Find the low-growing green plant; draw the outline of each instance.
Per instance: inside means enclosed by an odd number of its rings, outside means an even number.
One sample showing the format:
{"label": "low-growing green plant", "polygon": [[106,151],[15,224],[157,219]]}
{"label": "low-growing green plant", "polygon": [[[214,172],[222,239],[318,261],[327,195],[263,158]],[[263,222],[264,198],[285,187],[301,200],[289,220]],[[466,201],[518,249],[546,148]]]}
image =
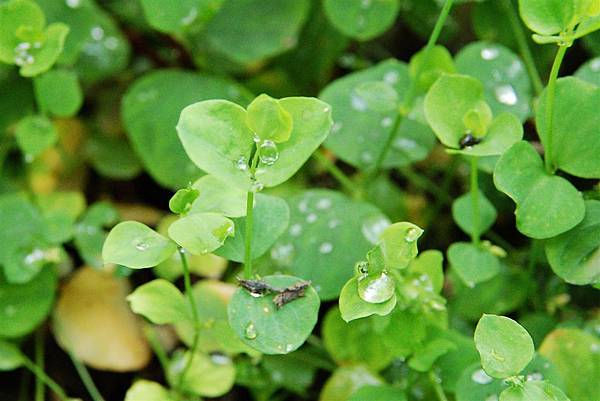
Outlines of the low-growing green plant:
{"label": "low-growing green plant", "polygon": [[[568,51],[585,56],[578,40],[594,55],[600,55],[600,1],[596,0],[192,0],[165,2],[150,0],[0,0],[0,372],[0,386],[9,399],[44,401],[48,389],[59,400],[198,401],[207,398],[225,399],[352,401],[599,401],[600,374],[600,57],[584,62],[572,75],[559,77],[579,60],[564,62]],[[97,380],[96,370],[137,373],[119,385]],[[74,379],[57,371],[66,365],[46,357],[59,354],[72,362]],[[20,387],[9,383],[17,372],[22,375]],[[472,30],[461,28],[470,17]]]}

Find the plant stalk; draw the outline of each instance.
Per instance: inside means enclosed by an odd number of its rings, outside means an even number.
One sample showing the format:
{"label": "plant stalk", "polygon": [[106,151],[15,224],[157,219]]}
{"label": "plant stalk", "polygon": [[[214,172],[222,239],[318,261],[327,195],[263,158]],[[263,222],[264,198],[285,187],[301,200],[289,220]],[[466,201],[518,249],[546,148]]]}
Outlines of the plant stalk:
{"label": "plant stalk", "polygon": [[[254,192],[251,190],[247,192],[246,209],[245,245],[244,266],[244,277],[247,279],[251,279],[253,275],[252,262],[252,248],[253,224]],[[251,163],[250,170],[251,178],[255,181],[255,174],[259,161],[259,152],[257,148]]]}
{"label": "plant stalk", "polygon": [[471,240],[474,245],[479,245],[480,241],[480,235],[479,231],[480,223],[479,192],[478,183],[478,166],[477,168],[478,161],[477,157],[472,157],[471,160],[470,188],[471,195],[472,211],[472,221]]}
{"label": "plant stalk", "polygon": [[[45,338],[44,327],[40,327],[35,333],[34,343],[35,349],[35,359],[36,365],[40,367],[43,370],[45,370],[44,347]],[[35,387],[35,401],[44,401],[45,397],[45,387],[44,383],[40,378],[36,376]]]}
{"label": "plant stalk", "polygon": [[43,369],[36,365],[34,362],[24,355],[20,357],[22,358],[23,365],[29,370],[47,386],[53,392],[63,401],[68,401],[69,399],[66,393],[58,383],[57,383],[45,373]]}
{"label": "plant stalk", "polygon": [[554,60],[548,83],[546,97],[546,113],[545,117],[546,127],[545,155],[544,155],[546,171],[550,174],[554,174],[555,168],[553,161],[553,127],[556,84],[561,65],[568,47],[559,45],[557,53]]}
{"label": "plant stalk", "polygon": [[70,357],[76,370],[86,389],[93,401],[104,401],[104,399],[100,393],[86,367],[82,362],[78,360],[76,356],[70,352],[69,353]]}
{"label": "plant stalk", "polygon": [[200,324],[198,312],[192,290],[191,280],[188,262],[184,249],[180,247],[179,249],[179,253],[182,265],[184,276],[184,282],[185,290],[191,310],[194,334],[190,351],[190,355],[182,372],[179,378],[177,388],[182,390],[184,380],[191,366],[198,346],[200,334],[199,330]]}
{"label": "plant stalk", "polygon": [[331,176],[335,178],[342,187],[355,198],[361,198],[361,192],[354,187],[356,187],[353,181],[340,169],[328,158],[319,150],[312,155],[328,172]]}
{"label": "plant stalk", "polygon": [[429,380],[434,390],[439,401],[448,401],[448,400],[440,383],[437,374],[432,371],[434,370],[430,370],[428,373]]}

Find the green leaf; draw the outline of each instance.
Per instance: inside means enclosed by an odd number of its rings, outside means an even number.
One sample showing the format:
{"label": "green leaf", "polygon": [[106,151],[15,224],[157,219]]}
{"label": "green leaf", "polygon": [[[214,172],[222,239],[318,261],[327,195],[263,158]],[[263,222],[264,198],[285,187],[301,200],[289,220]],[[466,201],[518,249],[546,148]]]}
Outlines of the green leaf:
{"label": "green leaf", "polygon": [[133,384],[127,391],[124,401],[173,401],[169,394],[168,390],[158,383],[152,381],[140,379],[142,380],[136,380]]}
{"label": "green leaf", "polygon": [[519,0],[519,9],[521,17],[527,26],[533,31],[539,34],[546,35],[552,35],[563,31],[568,28],[574,15],[574,0]]}
{"label": "green leaf", "polygon": [[558,328],[547,336],[539,349],[540,353],[555,365],[566,386],[566,392],[572,400],[581,401],[596,401],[598,393],[598,384],[600,380],[600,341],[598,337],[575,328]]}
{"label": "green leaf", "polygon": [[136,288],[134,292],[127,297],[133,311],[138,314],[142,315],[154,323],[159,324],[169,324],[192,319],[189,313],[189,307],[184,296],[174,285],[167,281],[162,279],[156,279]]}
{"label": "green leaf", "polygon": [[[196,353],[193,357],[190,367],[182,383],[185,390],[197,395],[209,397],[218,397],[225,394],[230,391],[233,386],[235,379],[235,367],[232,361],[228,356],[220,354],[207,355],[200,353]],[[167,373],[173,383],[177,383],[182,372],[192,354],[188,351],[184,353],[180,352],[176,354],[170,362]]]}
{"label": "green leaf", "polygon": [[340,365],[354,365],[363,364],[376,371],[382,370],[393,360],[394,356],[387,344],[382,340],[383,334],[375,330],[374,317],[359,319],[348,322],[343,320],[338,309],[334,307],[329,310],[325,316],[322,327],[322,335],[325,348],[334,360]]}
{"label": "green leaf", "polygon": [[89,207],[79,223],[75,226],[75,245],[80,255],[87,264],[94,267],[99,268],[103,267],[104,263],[102,259],[102,250],[107,234],[102,227],[115,225],[114,224],[119,221],[119,215],[116,209],[110,204],[106,202],[97,202]]}
{"label": "green leaf", "polygon": [[281,105],[278,100],[274,99],[267,95],[261,94],[251,102],[247,109],[247,120],[248,126],[253,132],[256,137],[263,141],[270,140],[279,143],[287,141],[291,134],[293,121],[291,115]]}
{"label": "green leaf", "polygon": [[594,200],[585,201],[586,211],[584,219],[571,230],[547,241],[545,250],[548,261],[554,272],[569,283],[578,285],[595,284],[600,282],[600,201]]}
{"label": "green leaf", "polygon": [[53,268],[41,269],[39,274],[32,280],[23,284],[8,284],[4,278],[0,275],[0,310],[0,337],[5,338],[17,338],[28,334],[34,330],[48,315],[54,302],[57,283],[57,278]]}
{"label": "green leaf", "polygon": [[142,171],[142,166],[140,161],[125,137],[115,137],[98,133],[87,138],[85,145],[85,153],[87,158],[95,170],[104,177],[122,180],[134,179]]}
{"label": "green leaf", "polygon": [[341,32],[350,37],[355,38],[361,41],[366,41],[374,38],[382,34],[392,26],[397,16],[400,9],[400,2],[397,0],[324,0],[323,3],[325,13],[332,25]]}
{"label": "green leaf", "polygon": [[[552,149],[551,160],[558,168],[575,176],[586,178],[600,178],[600,161],[597,156],[600,152],[600,129],[597,123],[597,111],[600,106],[600,89],[591,84],[572,77],[568,77],[557,80],[553,120]],[[540,98],[536,114],[536,124],[545,148],[549,147],[548,142],[546,122],[546,91]]]}
{"label": "green leaf", "polygon": [[76,220],[85,209],[86,205],[86,201],[84,196],[81,192],[69,191],[61,191],[47,194],[40,194],[36,196],[36,202],[44,218],[45,225],[44,234],[44,239],[53,244],[59,244],[67,241],[73,237]]}
{"label": "green leaf", "polygon": [[193,254],[205,254],[213,251],[222,246],[228,236],[234,236],[234,223],[229,219],[219,214],[213,213],[197,213],[180,218],[169,226],[168,233],[171,238],[187,251]]}
{"label": "green leaf", "polygon": [[421,253],[414,259],[410,263],[408,270],[411,272],[423,274],[427,276],[431,282],[433,292],[437,293],[441,292],[444,283],[443,260],[444,258],[442,252],[435,250],[428,250]]}
{"label": "green leaf", "polygon": [[43,244],[35,244],[27,247],[18,248],[8,255],[4,262],[4,273],[7,281],[14,284],[26,283],[36,276],[44,267],[44,266],[53,262],[57,264],[60,260],[59,248],[49,248]]}
{"label": "green leaf", "polygon": [[43,12],[35,2],[30,0],[11,0],[0,5],[0,61],[11,64],[15,63],[15,49],[18,45],[21,39],[16,35],[20,31],[38,33],[42,31],[45,25],[45,17]]}
{"label": "green leaf", "polygon": [[186,155],[174,128],[184,107],[198,101],[214,98],[222,98],[244,104],[250,99],[248,92],[232,81],[204,74],[199,74],[175,70],[157,70],[143,76],[133,83],[129,88],[123,99],[121,111],[122,111],[124,125],[135,152],[148,172],[159,184],[171,188],[179,188],[186,187],[190,181],[194,181],[202,174]]}
{"label": "green leaf", "polygon": [[387,385],[368,385],[362,387],[351,396],[347,401],[363,401],[367,400],[372,401],[406,401],[406,395],[401,389]]}
{"label": "green leaf", "polygon": [[[238,288],[231,300],[228,307],[229,322],[234,331],[245,344],[265,354],[287,354],[299,348],[305,341],[311,333],[317,321],[320,300],[317,293],[312,286],[307,286],[304,296],[293,300],[278,309],[273,301],[273,295],[267,295],[256,298],[243,288]],[[261,279],[274,288],[283,289],[302,282],[300,278],[284,275],[263,276]]]}
{"label": "green leaf", "polygon": [[35,78],[34,85],[36,100],[39,107],[42,111],[60,117],[67,117],[75,115],[83,104],[83,93],[78,80],[77,74],[70,70],[62,69],[53,69]]}
{"label": "green leaf", "polygon": [[597,87],[600,86],[600,57],[596,57],[591,59],[587,61],[579,67],[579,69],[575,72],[574,76],[580,79],[596,85]]}
{"label": "green leaf", "polygon": [[375,374],[365,367],[361,365],[356,365],[352,366],[344,366],[337,368],[324,384],[319,397],[319,401],[346,401],[356,392],[362,387],[374,385],[381,385],[385,382],[381,377]]}
{"label": "green leaf", "polygon": [[272,248],[270,255],[275,268],[311,281],[322,299],[329,300],[337,297],[344,284],[352,277],[355,263],[363,259],[368,250],[379,240],[379,235],[389,224],[389,220],[374,207],[367,203],[354,201],[335,191],[317,189],[303,192],[287,200],[290,211],[289,230],[281,236]]}
{"label": "green leaf", "polygon": [[33,92],[31,88],[31,80],[21,77],[16,70],[13,69],[12,66],[6,65],[0,63],[0,92],[4,94],[0,98],[0,108],[3,112],[0,115],[0,139],[7,127],[27,115],[32,114],[34,105],[33,96]]}
{"label": "green leaf", "polygon": [[456,397],[457,401],[475,401],[498,400],[500,393],[509,386],[502,380],[491,377],[481,368],[481,364],[478,362],[467,367],[461,374],[456,386]]}
{"label": "green leaf", "polygon": [[185,214],[191,209],[192,205],[199,195],[199,190],[192,188],[179,189],[169,200],[169,208],[173,213],[178,214]]}
{"label": "green leaf", "polygon": [[240,217],[245,216],[246,210],[247,192],[229,185],[212,175],[206,175],[195,182],[191,187],[199,191],[200,195],[194,202],[189,213],[199,213],[206,212],[219,213],[229,217]]}
{"label": "green leaf", "polygon": [[[398,114],[397,108],[393,107],[371,109],[368,102],[357,91],[362,87],[364,96],[364,84],[378,82],[394,89],[399,102],[408,90],[410,78],[406,64],[393,60],[387,60],[367,69],[347,75],[331,83],[321,92],[320,97],[332,106],[333,118],[335,123],[324,145],[338,157],[355,167],[363,169],[373,166],[384,149],[387,139],[391,133]],[[430,128],[422,121],[410,118],[403,118],[394,142],[382,164],[385,168],[408,165],[413,162],[423,160],[432,150],[435,138]]]}
{"label": "green leaf", "polygon": [[0,340],[0,371],[8,371],[16,369],[23,365],[23,356],[21,352],[17,346],[11,343],[6,341]]}
{"label": "green leaf", "polygon": [[451,74],[456,72],[456,70],[452,56],[446,48],[440,45],[435,45],[430,51],[427,64],[423,65],[425,53],[425,48],[416,53],[412,57],[409,64],[409,71],[411,80],[415,81],[420,70],[419,81],[416,83],[421,92],[426,92],[435,82],[439,77],[445,73]]}
{"label": "green leaf", "polygon": [[486,373],[492,377],[501,378],[505,378],[517,375],[526,367],[533,357],[534,353],[534,347],[533,342],[527,331],[515,321],[509,318],[501,316],[484,314],[480,320],[476,328],[474,337],[476,347],[480,354],[482,365]]}
{"label": "green leaf", "polygon": [[465,233],[479,236],[489,230],[496,220],[497,214],[496,210],[492,204],[482,192],[478,191],[477,195],[479,211],[477,232],[474,232],[473,221],[473,196],[469,193],[463,195],[456,199],[455,200],[452,205],[452,215],[455,222]]}
{"label": "green leaf", "polygon": [[471,243],[461,242],[455,242],[448,249],[447,257],[453,269],[460,277],[467,286],[472,287],[479,283],[489,280],[497,275],[500,270],[500,263],[497,257],[484,248]]}
{"label": "green leaf", "polygon": [[547,382],[541,382],[529,381],[520,386],[513,386],[503,391],[500,396],[500,401],[570,401],[568,397],[557,387]]}
{"label": "green leaf", "polygon": [[[243,64],[255,63],[265,58],[274,56],[295,47],[301,27],[307,18],[311,3],[307,0],[282,1],[278,0],[226,0],[219,11],[206,27],[204,32],[205,38],[212,47],[235,62]],[[234,25],[236,29],[231,29]]]}
{"label": "green leaf", "polygon": [[[63,48],[66,36],[69,32],[69,27],[62,23],[53,23],[47,27],[43,35],[43,39],[38,47],[35,41],[32,45],[28,42],[22,42],[29,44],[26,51],[16,51],[15,63],[21,66],[20,70],[20,74],[27,77],[32,77],[40,74],[50,69],[56,62]],[[29,52],[30,47],[34,48]]]}
{"label": "green leaf", "polygon": [[474,42],[463,48],[456,56],[456,68],[459,73],[469,75],[477,79],[483,83],[485,88],[485,99],[495,115],[507,112],[514,113],[522,123],[528,118],[531,112],[532,89],[530,79],[524,64],[518,56],[509,49],[503,46],[486,42]]}
{"label": "green leaf", "polygon": [[[262,256],[285,231],[288,227],[290,212],[287,203],[281,198],[261,194],[257,194],[254,206],[252,234],[252,260]],[[217,250],[216,254],[230,260],[238,262],[243,262],[245,257],[246,223],[246,217],[234,219],[234,223],[236,231],[236,235],[227,239],[222,247]]]}
{"label": "green leaf", "polygon": [[361,299],[367,302],[375,304],[380,304],[385,303],[395,297],[395,279],[385,271],[358,276],[358,293]]}
{"label": "green leaf", "polygon": [[174,243],[156,232],[142,223],[131,221],[126,221],[118,224],[110,231],[103,246],[102,255],[105,263],[113,263],[118,264],[135,269],[153,267],[170,257],[177,249]]}
{"label": "green leaf", "polygon": [[151,26],[160,31],[167,33],[176,33],[183,32],[190,29],[198,29],[203,27],[214,15],[219,9],[224,0],[182,0],[175,2],[170,2],[166,3],[160,0],[141,0],[141,5],[145,16]]}
{"label": "green leaf", "polygon": [[457,348],[452,341],[441,337],[430,339],[423,347],[417,349],[409,361],[409,366],[410,368],[419,372],[427,372],[431,370],[435,362],[443,355]]}
{"label": "green leaf", "polygon": [[26,160],[31,161],[47,149],[55,144],[58,139],[58,135],[54,126],[50,120],[44,116],[41,115],[37,116],[29,116],[22,119],[16,127],[15,136],[19,147],[25,156]]}
{"label": "green leaf", "polygon": [[567,231],[577,225],[584,218],[585,208],[582,196],[567,180],[561,177],[549,175],[545,171],[542,160],[533,147],[527,141],[521,141],[512,146],[498,161],[494,173],[494,182],[497,188],[512,198],[517,205],[515,212],[519,231],[530,237],[540,239],[553,237]]}
{"label": "green leaf", "polygon": [[342,319],[347,322],[376,314],[377,315],[384,316],[390,313],[395,308],[397,300],[395,294],[385,301],[381,303],[374,303],[363,300],[359,293],[357,277],[352,277],[344,286],[341,291],[339,299],[339,307]]}
{"label": "green leaf", "polygon": [[423,230],[419,227],[411,223],[405,222],[396,223],[384,229],[380,236],[380,246],[382,251],[384,262],[386,267],[397,269],[403,269],[407,267],[411,261],[416,257],[418,252],[417,243],[418,238],[423,234]]}

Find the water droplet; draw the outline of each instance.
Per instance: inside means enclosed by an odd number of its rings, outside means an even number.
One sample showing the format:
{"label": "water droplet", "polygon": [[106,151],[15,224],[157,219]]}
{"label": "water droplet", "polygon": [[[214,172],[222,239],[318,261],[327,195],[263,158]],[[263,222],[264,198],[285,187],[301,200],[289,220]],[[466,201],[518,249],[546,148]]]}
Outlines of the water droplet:
{"label": "water droplet", "polygon": [[249,169],[248,161],[245,156],[240,156],[236,162],[235,163],[237,168],[242,171],[245,171]]}
{"label": "water droplet", "polygon": [[315,213],[311,213],[307,215],[306,221],[309,223],[314,223],[317,219],[317,215]]}
{"label": "water droplet", "polygon": [[507,71],[507,74],[509,78],[513,79],[520,73],[524,70],[523,64],[518,60],[514,60],[509,67]]}
{"label": "water droplet", "polygon": [[322,210],[329,209],[327,208],[331,207],[332,203],[331,199],[327,198],[322,198],[318,200],[316,204],[316,208]]}
{"label": "water droplet", "polygon": [[395,289],[395,280],[384,271],[375,277],[371,277],[367,276],[359,279],[358,290],[360,297],[364,300],[371,303],[381,303],[387,301],[394,295]]}
{"label": "water droplet", "polygon": [[24,159],[25,157],[25,162],[28,163],[32,163],[34,159],[34,156],[28,153],[26,153]]}
{"label": "water droplet", "polygon": [[593,353],[599,353],[600,351],[600,344],[596,343],[593,343],[590,347],[590,351]]}
{"label": "water droplet", "polygon": [[366,20],[364,16],[363,15],[359,15],[357,19],[357,27],[363,29],[366,24]]}
{"label": "water droplet", "polygon": [[254,181],[252,184],[251,188],[252,192],[259,192],[264,189],[264,185],[262,182],[258,181]]}
{"label": "water droplet", "polygon": [[489,396],[484,400],[487,401],[497,401],[499,400],[498,395],[494,394],[493,394]]}
{"label": "water droplet", "polygon": [[391,85],[392,85],[398,82],[399,77],[399,73],[396,71],[392,71],[394,70],[386,72],[383,77],[383,81]]}
{"label": "water droplet", "polygon": [[333,219],[328,222],[328,228],[333,229],[340,225],[340,221],[336,219]]}
{"label": "water droplet", "polygon": [[226,365],[231,363],[231,359],[226,355],[216,352],[217,353],[212,353],[210,357],[212,362],[213,363],[217,365]]}
{"label": "water droplet", "polygon": [[392,223],[386,217],[376,216],[365,221],[362,226],[361,229],[363,235],[368,241],[374,245],[378,243],[380,234]]}
{"label": "water droplet", "polygon": [[288,352],[292,352],[294,350],[294,346],[291,344],[287,344],[285,348],[285,351]]}
{"label": "water droplet", "polygon": [[343,125],[342,123],[338,122],[337,122],[333,124],[331,131],[331,133],[336,133],[340,131]]}
{"label": "water droplet", "polygon": [[491,383],[494,379],[488,375],[487,374],[483,369],[479,369],[475,371],[474,371],[472,375],[471,376],[472,381],[479,384],[485,385]]}
{"label": "water droplet", "polygon": [[534,372],[532,373],[527,375],[526,378],[527,381],[542,381],[544,378],[542,374],[538,372]]}
{"label": "water droplet", "polygon": [[46,255],[44,251],[40,249],[36,248],[32,251],[32,252],[26,255],[24,259],[24,263],[27,265],[32,265],[36,263],[45,259]]}
{"label": "water droplet", "polygon": [[499,54],[499,50],[496,48],[491,47],[487,47],[482,49],[480,54],[482,58],[483,59],[489,61],[493,60],[497,58]]}
{"label": "water droplet", "polygon": [[361,7],[364,9],[368,9],[371,5],[371,0],[362,0],[361,3]]}
{"label": "water droplet", "polygon": [[323,254],[327,254],[331,253],[333,249],[333,245],[329,242],[325,242],[321,244],[319,248],[319,252]]}
{"label": "water droplet", "polygon": [[591,62],[590,67],[592,71],[596,72],[600,71],[600,58],[596,58]]}
{"label": "water droplet", "polygon": [[422,234],[424,230],[414,227],[408,229],[405,235],[405,241],[408,242],[413,242],[417,240]]}
{"label": "water droplet", "polygon": [[518,97],[512,85],[508,84],[506,85],[498,86],[495,90],[495,94],[496,98],[499,102],[509,106],[514,106],[518,101]]}
{"label": "water droplet", "polygon": [[385,128],[391,127],[393,123],[393,119],[390,117],[386,117],[381,120],[381,126]]}
{"label": "water droplet", "polygon": [[410,151],[416,149],[418,145],[417,142],[412,139],[408,138],[397,138],[394,142],[393,144],[394,148],[399,149],[397,150]]}
{"label": "water droplet", "polygon": [[327,106],[323,108],[323,112],[325,113],[328,113],[330,110],[330,108],[331,107]]}
{"label": "water droplet", "polygon": [[187,26],[193,23],[196,18],[197,18],[198,14],[198,10],[196,7],[192,7],[187,15],[183,17],[180,21],[183,26]]}
{"label": "water droplet", "polygon": [[308,201],[306,200],[302,200],[298,205],[298,210],[303,213],[306,213],[308,210]]}
{"label": "water droplet", "polygon": [[373,160],[373,156],[369,151],[365,151],[361,153],[360,157],[361,161],[367,164],[371,163]]}
{"label": "water droplet", "polygon": [[29,52],[30,47],[31,49],[31,44],[28,42],[20,42],[14,49],[14,55],[15,53],[14,61],[16,65],[20,66],[24,66],[33,64],[35,60],[33,56]]}
{"label": "water droplet", "polygon": [[74,8],[72,9],[78,8],[81,4],[81,0],[66,0],[66,5],[70,8]]}
{"label": "water droplet", "polygon": [[293,244],[276,244],[271,250],[271,258],[280,266],[291,266],[292,264],[294,253],[294,248]]}
{"label": "water droplet", "polygon": [[104,42],[105,45],[107,49],[112,50],[114,50],[118,48],[119,42],[117,38],[115,37],[108,37]]}
{"label": "water droplet", "polygon": [[260,161],[264,164],[269,166],[274,164],[279,158],[279,153],[276,144],[270,140],[266,140],[260,144],[259,149],[259,153]]}
{"label": "water droplet", "polygon": [[290,226],[289,233],[290,235],[295,237],[299,236],[302,232],[302,228],[301,224],[297,223]]}
{"label": "water droplet", "polygon": [[246,326],[244,333],[244,334],[246,338],[251,340],[256,339],[258,335],[255,325],[251,322]]}
{"label": "water droplet", "polygon": [[138,241],[135,245],[135,248],[140,251],[144,251],[148,249],[149,247],[149,246],[146,242],[142,241]]}
{"label": "water droplet", "polygon": [[364,261],[359,261],[361,262],[357,262],[355,266],[356,271],[361,275],[365,277],[368,273],[368,262]]}
{"label": "water droplet", "polygon": [[93,39],[97,41],[98,41],[104,38],[104,30],[102,27],[98,26],[94,26],[90,31],[90,34]]}
{"label": "water droplet", "polygon": [[357,94],[356,93],[352,93],[351,98],[351,105],[354,110],[361,112],[366,111],[368,107],[368,105],[367,101]]}
{"label": "water droplet", "polygon": [[17,311],[16,307],[12,305],[6,305],[4,308],[4,312],[7,316],[11,317],[15,315]]}
{"label": "water droplet", "polygon": [[266,306],[264,307],[263,308],[263,312],[266,313],[270,313],[270,309]]}

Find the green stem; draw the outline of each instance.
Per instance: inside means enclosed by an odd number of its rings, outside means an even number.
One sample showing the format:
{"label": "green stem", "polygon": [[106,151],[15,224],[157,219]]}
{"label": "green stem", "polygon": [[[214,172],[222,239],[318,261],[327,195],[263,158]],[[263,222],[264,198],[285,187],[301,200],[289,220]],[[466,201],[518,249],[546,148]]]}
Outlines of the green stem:
{"label": "green stem", "polygon": [[179,378],[177,388],[182,390],[185,377],[191,367],[198,346],[200,334],[199,330],[200,324],[198,312],[192,289],[190,273],[186,255],[184,248],[179,248],[179,253],[183,269],[185,290],[188,300],[192,316],[194,334],[190,351],[190,355],[183,369]]}
{"label": "green stem", "polygon": [[544,144],[545,148],[545,163],[546,171],[551,174],[554,173],[555,169],[553,162],[553,126],[554,108],[556,87],[556,83],[562,62],[567,50],[567,46],[559,46],[556,56],[554,60],[547,87],[546,102],[546,113],[545,117],[546,127],[546,140]]}
{"label": "green stem", "polygon": [[413,107],[418,93],[418,83],[422,75],[424,68],[428,63],[431,55],[432,50],[438,40],[446,20],[452,7],[454,0],[446,0],[423,52],[423,60],[418,66],[414,80],[411,80],[409,88],[402,104],[399,109],[391,129],[385,142],[385,146],[380,153],[378,157],[367,182],[371,181],[371,178],[376,177],[379,172],[384,161],[398,132],[403,117],[409,114]]}
{"label": "green stem", "polygon": [[[146,337],[161,366],[163,372],[167,372],[169,363],[168,357],[158,337],[155,329],[150,325],[146,325],[143,330]],[[165,375],[168,381],[169,379],[169,375]]]}
{"label": "green stem", "polygon": [[[254,197],[254,190],[247,191],[246,210],[245,244],[244,265],[244,277],[247,279],[251,279],[253,275],[252,262],[253,217]],[[251,179],[256,181],[255,174],[259,161],[259,151],[257,150],[254,155],[250,168]]]}
{"label": "green stem", "polygon": [[79,361],[75,355],[69,352],[69,355],[77,372],[87,391],[91,397],[93,401],[104,401],[104,399],[100,393],[87,369],[85,365]]}
{"label": "green stem", "polygon": [[470,189],[472,205],[472,221],[471,240],[474,245],[479,245],[480,241],[479,229],[480,223],[479,197],[478,180],[478,169],[477,165],[478,161],[477,157],[471,157]]}
{"label": "green stem", "polygon": [[448,401],[447,397],[446,396],[440,383],[439,378],[433,371],[434,370],[430,370],[428,373],[429,380],[436,394],[439,401]]}
{"label": "green stem", "polygon": [[48,388],[58,396],[58,398],[64,401],[68,401],[69,399],[62,387],[47,375],[44,370],[39,367],[32,361],[24,355],[22,355],[22,361],[24,366],[29,370],[38,378],[45,383]]}
{"label": "green stem", "polygon": [[331,176],[335,178],[342,187],[355,198],[360,198],[360,191],[356,190],[356,186],[352,180],[328,158],[319,150],[312,155],[328,172]]}
{"label": "green stem", "polygon": [[[45,338],[44,327],[40,327],[35,333],[34,343],[35,349],[35,359],[36,365],[40,367],[40,369],[45,370],[44,350],[44,346]],[[36,377],[35,386],[35,401],[44,401],[45,397],[45,387],[43,381],[38,377]]]}
{"label": "green stem", "polygon": [[503,0],[501,3],[505,10],[512,28],[521,56],[525,63],[529,75],[532,81],[535,91],[539,95],[543,90],[544,86],[538,70],[537,70],[533,56],[530,47],[529,47],[526,35],[517,12],[512,4],[511,0]]}
{"label": "green stem", "polygon": [[412,183],[420,189],[425,191],[433,195],[443,203],[448,204],[452,202],[452,200],[448,194],[435,183],[425,176],[421,175],[417,173],[408,165],[403,167],[398,168],[398,171]]}

